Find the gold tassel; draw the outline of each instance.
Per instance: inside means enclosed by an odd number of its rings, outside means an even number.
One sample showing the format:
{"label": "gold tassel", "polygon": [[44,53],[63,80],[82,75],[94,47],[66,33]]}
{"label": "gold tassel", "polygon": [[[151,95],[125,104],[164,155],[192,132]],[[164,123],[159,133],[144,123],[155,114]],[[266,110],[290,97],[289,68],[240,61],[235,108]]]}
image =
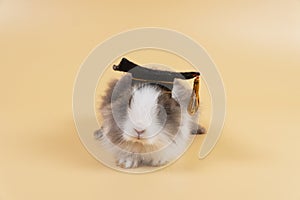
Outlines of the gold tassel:
{"label": "gold tassel", "polygon": [[194,115],[197,111],[199,106],[200,100],[199,94],[199,90],[200,82],[199,77],[197,77],[194,79],[194,83],[192,92],[190,100],[188,107],[188,109],[187,110],[190,115]]}

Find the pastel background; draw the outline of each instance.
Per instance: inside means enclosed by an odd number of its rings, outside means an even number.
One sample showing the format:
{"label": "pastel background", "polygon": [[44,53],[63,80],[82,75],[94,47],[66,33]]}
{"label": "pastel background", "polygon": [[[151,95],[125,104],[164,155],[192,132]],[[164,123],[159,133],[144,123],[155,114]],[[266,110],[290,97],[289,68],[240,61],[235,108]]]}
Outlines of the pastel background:
{"label": "pastel background", "polygon": [[[299,185],[300,179],[300,133],[299,129],[300,93],[300,0],[237,1],[233,0],[191,1],[74,1],[0,0],[0,186],[0,200],[63,199],[172,199],[176,200],[187,199],[287,199],[296,200],[300,199]],[[205,48],[220,70],[226,88],[227,98],[227,115],[222,135],[215,148],[205,160],[197,160],[199,149],[204,137],[197,137],[193,145],[185,155],[173,165],[158,172],[140,175],[134,175],[118,172],[105,167],[91,156],[84,148],[77,135],[72,116],[72,91],[77,72],[81,64],[92,49],[107,38],[122,31],[145,26],[152,26],[173,29],[190,36]]]}

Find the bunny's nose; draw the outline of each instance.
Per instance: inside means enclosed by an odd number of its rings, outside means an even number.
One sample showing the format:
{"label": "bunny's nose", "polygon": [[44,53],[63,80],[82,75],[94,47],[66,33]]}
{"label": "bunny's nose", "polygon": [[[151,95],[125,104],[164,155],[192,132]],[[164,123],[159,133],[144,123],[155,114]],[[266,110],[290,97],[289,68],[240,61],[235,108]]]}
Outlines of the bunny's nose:
{"label": "bunny's nose", "polygon": [[134,129],[135,131],[138,135],[139,136],[145,132],[145,129],[141,130]]}

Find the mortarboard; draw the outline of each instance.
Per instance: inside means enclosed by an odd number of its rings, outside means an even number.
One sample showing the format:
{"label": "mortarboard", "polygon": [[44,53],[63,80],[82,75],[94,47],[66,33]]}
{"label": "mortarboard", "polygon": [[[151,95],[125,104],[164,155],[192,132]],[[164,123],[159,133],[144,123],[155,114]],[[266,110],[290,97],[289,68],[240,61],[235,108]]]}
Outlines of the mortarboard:
{"label": "mortarboard", "polygon": [[113,69],[116,71],[121,71],[131,73],[132,77],[132,85],[141,84],[153,84],[157,85],[170,92],[173,88],[173,83],[175,78],[186,80],[187,79],[191,79],[195,78],[194,83],[193,89],[188,107],[188,111],[191,116],[198,110],[199,104],[199,80],[200,72],[175,72],[167,71],[152,69],[140,66],[130,61],[123,57],[119,65],[113,65]]}

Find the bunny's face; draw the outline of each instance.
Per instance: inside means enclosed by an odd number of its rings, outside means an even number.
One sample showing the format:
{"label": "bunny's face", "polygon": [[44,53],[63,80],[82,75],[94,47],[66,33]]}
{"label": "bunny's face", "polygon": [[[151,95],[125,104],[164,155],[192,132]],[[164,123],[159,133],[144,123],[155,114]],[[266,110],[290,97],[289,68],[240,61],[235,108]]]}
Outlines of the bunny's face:
{"label": "bunny's face", "polygon": [[172,141],[172,138],[175,136],[179,126],[180,118],[180,106],[175,100],[171,98],[171,94],[166,92],[158,87],[150,85],[144,85],[138,88],[133,88],[131,97],[129,98],[127,112],[127,117],[123,125],[123,138],[128,141],[132,141],[153,145],[163,146],[161,145]]}

